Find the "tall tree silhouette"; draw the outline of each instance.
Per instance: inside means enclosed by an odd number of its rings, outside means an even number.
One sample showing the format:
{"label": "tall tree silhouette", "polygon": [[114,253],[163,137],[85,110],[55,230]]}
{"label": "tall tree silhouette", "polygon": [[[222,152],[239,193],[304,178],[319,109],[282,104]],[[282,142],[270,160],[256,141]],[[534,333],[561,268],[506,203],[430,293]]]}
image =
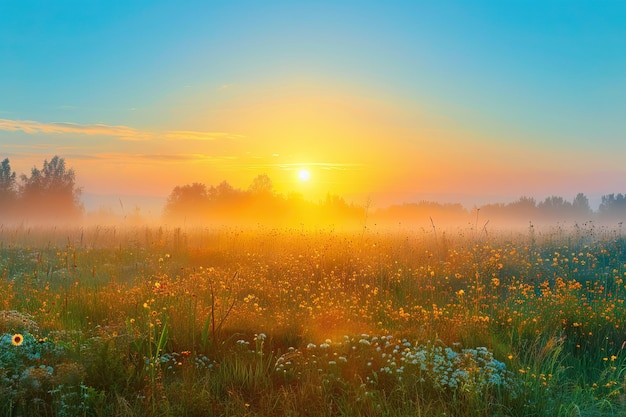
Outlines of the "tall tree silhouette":
{"label": "tall tree silhouette", "polygon": [[577,216],[590,217],[593,213],[589,201],[585,194],[581,193],[578,193],[572,202],[572,206]]}
{"label": "tall tree silhouette", "polygon": [[5,158],[0,165],[0,213],[5,214],[9,213],[14,207],[17,197],[17,192],[16,173],[11,170],[9,159]]}
{"label": "tall tree silhouette", "polygon": [[626,195],[620,193],[616,194],[612,193],[613,194],[603,195],[601,198],[601,203],[599,207],[599,213],[601,217],[613,219],[626,217]]}
{"label": "tall tree silhouette", "polygon": [[249,192],[256,196],[261,195],[271,196],[273,193],[273,184],[271,180],[267,174],[262,174],[255,177],[249,188]]}
{"label": "tall tree silhouette", "polygon": [[560,219],[563,220],[570,216],[572,209],[572,204],[564,199],[563,197],[557,196],[550,196],[543,201],[537,204],[537,208],[539,212],[545,219],[552,220],[556,220]]}
{"label": "tall tree silhouette", "polygon": [[188,185],[176,186],[168,197],[165,208],[165,215],[168,217],[188,218],[191,220],[200,220],[206,217],[207,213],[208,194],[208,190],[205,184],[199,183],[194,183]]}
{"label": "tall tree silhouette", "polygon": [[72,218],[82,213],[82,206],[80,200],[81,190],[76,187],[74,170],[66,168],[65,159],[55,156],[49,161],[45,160],[42,169],[33,166],[30,176],[21,175],[21,183],[19,187],[20,199],[23,205],[24,214],[53,219],[63,218],[67,219]]}

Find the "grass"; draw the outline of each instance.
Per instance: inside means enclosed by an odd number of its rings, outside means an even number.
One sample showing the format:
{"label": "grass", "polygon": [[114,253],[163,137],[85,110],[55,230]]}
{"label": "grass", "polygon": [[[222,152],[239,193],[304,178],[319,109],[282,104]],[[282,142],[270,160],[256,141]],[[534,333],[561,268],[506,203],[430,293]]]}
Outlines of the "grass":
{"label": "grass", "polygon": [[[339,233],[332,230],[277,230],[126,228],[49,229],[1,228],[0,234],[0,416],[147,416],[406,416],[545,416],[624,415],[626,411],[625,297],[626,239],[613,230],[587,226],[567,231],[561,228],[479,235],[467,230]],[[15,334],[23,335],[23,344],[14,343]]]}

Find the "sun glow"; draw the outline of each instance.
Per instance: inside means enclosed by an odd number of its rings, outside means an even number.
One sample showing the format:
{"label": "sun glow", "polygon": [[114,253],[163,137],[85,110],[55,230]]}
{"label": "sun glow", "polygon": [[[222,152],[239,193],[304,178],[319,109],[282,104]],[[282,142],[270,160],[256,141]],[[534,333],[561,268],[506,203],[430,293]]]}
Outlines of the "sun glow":
{"label": "sun glow", "polygon": [[301,169],[298,173],[298,178],[303,182],[309,181],[310,177],[311,177],[310,172],[306,169]]}

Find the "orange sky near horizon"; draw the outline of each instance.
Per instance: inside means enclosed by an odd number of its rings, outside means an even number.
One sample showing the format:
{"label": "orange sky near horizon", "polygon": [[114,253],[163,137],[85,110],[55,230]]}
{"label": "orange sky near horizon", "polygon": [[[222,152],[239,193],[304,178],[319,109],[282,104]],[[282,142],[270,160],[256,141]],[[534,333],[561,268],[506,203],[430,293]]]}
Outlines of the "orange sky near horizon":
{"label": "orange sky near horizon", "polygon": [[[278,193],[298,192],[310,199],[321,199],[328,193],[343,195],[363,195],[380,190],[391,193],[433,193],[452,188],[456,183],[471,189],[473,185],[463,182],[474,177],[491,181],[489,173],[495,170],[506,176],[506,153],[510,148],[497,150],[486,141],[476,141],[467,134],[437,126],[417,109],[396,106],[338,92],[314,93],[287,95],[252,103],[249,97],[206,119],[187,122],[199,130],[182,130],[159,132],[138,130],[130,127],[78,126],[30,125],[31,135],[56,136],[53,144],[48,144],[50,154],[60,154],[77,173],[78,182],[87,192],[112,193],[137,192],[149,195],[167,195],[174,186],[198,181],[213,186],[224,180],[240,188],[246,188],[256,175],[265,174],[270,176]],[[13,165],[24,173],[33,165],[41,166],[42,161],[17,157]],[[86,139],[92,141],[92,149],[77,153],[72,142]],[[296,175],[303,167],[311,172],[311,180],[303,185]],[[219,132],[201,130],[219,124]]]}
{"label": "orange sky near horizon", "polygon": [[[187,118],[181,126],[192,126],[194,130],[144,130],[128,126],[90,125],[0,121],[0,127],[27,136],[40,138],[38,159],[28,155],[28,145],[12,145],[17,152],[10,158],[15,171],[24,173],[56,154],[65,158],[68,166],[76,170],[78,184],[85,192],[99,194],[131,194],[166,197],[175,186],[198,182],[214,186],[225,180],[238,188],[246,189],[256,175],[267,174],[272,180],[276,191],[285,195],[294,192],[314,201],[325,198],[327,193],[342,195],[362,203],[373,195],[379,204],[401,203],[404,196],[434,196],[459,195],[459,202],[470,195],[478,195],[488,190],[492,194],[514,198],[541,190],[549,196],[563,189],[562,182],[573,180],[568,169],[569,161],[580,157],[573,151],[544,144],[539,152],[538,145],[500,140],[487,134],[463,129],[450,120],[428,113],[412,103],[375,100],[354,92],[328,91],[297,86],[270,98],[263,94],[232,99],[228,107],[218,111],[197,112],[197,119]],[[580,189],[567,190],[570,194],[585,190],[587,172],[581,168],[573,174],[580,176]],[[302,168],[310,170],[311,180],[306,182],[299,181],[298,172]]]}

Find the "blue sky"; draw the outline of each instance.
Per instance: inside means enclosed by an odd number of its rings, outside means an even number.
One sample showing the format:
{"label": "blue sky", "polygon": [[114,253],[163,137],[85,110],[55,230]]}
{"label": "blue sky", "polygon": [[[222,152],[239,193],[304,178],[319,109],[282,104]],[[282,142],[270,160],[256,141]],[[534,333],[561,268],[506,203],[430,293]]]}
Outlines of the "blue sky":
{"label": "blue sky", "polygon": [[[120,161],[119,166],[134,163],[121,157],[152,154],[126,173],[138,176],[149,162],[185,149],[185,156],[202,154],[213,162],[201,179],[171,165],[172,181],[158,180],[149,193],[166,195],[173,186],[194,180],[211,183],[227,179],[243,184],[256,174],[246,155],[259,159],[284,154],[281,164],[350,163],[376,170],[375,154],[385,158],[379,180],[354,180],[354,194],[387,195],[386,199],[410,199],[416,196],[473,194],[505,199],[528,194],[541,198],[554,193],[570,199],[578,190],[594,196],[618,190],[626,170],[623,166],[626,98],[626,4],[616,1],[396,1],[382,2],[354,1],[286,2],[274,1],[58,1],[5,2],[0,20],[0,154],[11,159],[18,172],[56,154],[66,157],[90,192],[124,189],[126,193],[139,192],[120,179],[104,186],[86,164],[93,160]],[[362,145],[374,151],[347,161],[349,153],[319,142],[358,144],[360,138],[332,137],[302,139],[301,153],[286,142],[297,140],[296,126],[281,134],[281,121],[295,117],[286,114],[291,99],[300,106],[309,102],[322,119],[347,109],[345,123],[334,119],[323,135],[361,121],[380,136],[362,138]],[[438,160],[437,166],[480,183],[486,175],[498,176],[503,168],[507,182],[480,186],[456,185],[443,174],[425,178],[424,172],[412,172],[407,156],[415,151],[415,161],[427,154]],[[165,142],[164,137],[180,131],[216,133],[245,138],[239,142],[204,145]],[[240,176],[217,160],[238,158],[248,176]],[[128,128],[140,140],[126,140],[112,129]],[[346,179],[336,192],[351,194]],[[302,123],[316,124],[315,118],[300,115]],[[94,125],[112,128],[94,135]],[[69,125],[84,132],[69,132],[59,127]],[[395,148],[398,152],[375,152],[382,147]],[[327,157],[315,154],[316,148],[325,148]],[[277,120],[266,126],[260,116]],[[264,113],[258,108],[276,108],[275,113]],[[317,108],[331,102],[327,114]],[[430,181],[434,186],[412,186]],[[300,126],[305,137],[308,126]]]}

